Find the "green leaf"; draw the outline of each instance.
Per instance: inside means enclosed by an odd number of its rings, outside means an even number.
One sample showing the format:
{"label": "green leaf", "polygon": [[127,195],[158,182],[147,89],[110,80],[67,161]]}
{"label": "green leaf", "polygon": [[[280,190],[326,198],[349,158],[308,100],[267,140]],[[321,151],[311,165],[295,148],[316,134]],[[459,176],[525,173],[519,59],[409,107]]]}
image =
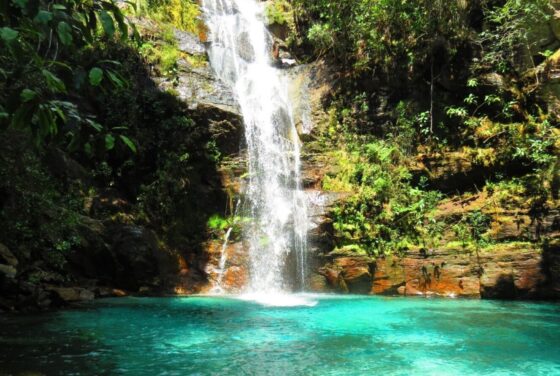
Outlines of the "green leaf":
{"label": "green leaf", "polygon": [[66,10],[66,6],[65,6],[61,4],[54,4],[53,7],[53,9],[58,10]]}
{"label": "green leaf", "polygon": [[114,35],[115,29],[114,23],[113,19],[107,11],[103,10],[100,13],[100,20],[102,24],[103,28],[107,35],[111,37]]}
{"label": "green leaf", "polygon": [[103,78],[103,70],[97,67],[95,67],[90,70],[89,75],[89,81],[92,86],[98,86],[101,82]]}
{"label": "green leaf", "polygon": [[46,24],[53,19],[53,14],[50,12],[42,10],[40,10],[37,14],[34,19],[34,21],[39,23]]}
{"label": "green leaf", "polygon": [[40,106],[38,113],[38,118],[40,127],[39,130],[39,137],[41,138],[45,137],[50,134],[52,135],[56,134],[58,129],[53,114],[49,108],[45,106]]}
{"label": "green leaf", "polygon": [[69,24],[63,21],[62,21],[58,23],[57,29],[57,33],[62,44],[66,45],[70,45],[71,44],[73,39],[72,36],[72,30]]}
{"label": "green leaf", "polygon": [[133,141],[128,138],[127,136],[121,135],[120,134],[120,138],[125,145],[134,153],[137,153],[137,148]]}
{"label": "green leaf", "polygon": [[107,134],[105,137],[105,149],[109,151],[113,149],[115,144],[115,138],[111,134]]}
{"label": "green leaf", "polygon": [[128,37],[128,27],[123,16],[122,12],[116,7],[115,7],[112,12],[115,19],[117,23],[119,29],[121,33],[121,39],[125,41]]}
{"label": "green leaf", "polygon": [[66,88],[64,82],[57,77],[49,71],[43,68],[42,73],[46,80],[47,86],[54,92],[66,92]]}
{"label": "green leaf", "polygon": [[23,89],[20,95],[21,100],[24,102],[28,102],[32,100],[37,96],[37,92],[34,91],[30,89],[24,88],[26,89]]}
{"label": "green leaf", "polygon": [[19,33],[15,30],[8,27],[4,27],[0,29],[0,35],[1,39],[8,43],[16,39]]}
{"label": "green leaf", "polygon": [[[64,122],[66,122],[66,116],[62,108],[53,101],[51,101],[51,111],[52,111],[54,115],[58,115],[59,118]],[[58,103],[66,103],[64,102],[60,102],[56,101]]]}
{"label": "green leaf", "polygon": [[110,79],[113,83],[116,86],[120,88],[124,87],[125,85],[124,81],[119,78],[115,73],[109,70],[106,71]]}
{"label": "green leaf", "polygon": [[101,132],[103,128],[100,124],[92,120],[88,119],[87,121],[87,125],[88,124],[98,132]]}

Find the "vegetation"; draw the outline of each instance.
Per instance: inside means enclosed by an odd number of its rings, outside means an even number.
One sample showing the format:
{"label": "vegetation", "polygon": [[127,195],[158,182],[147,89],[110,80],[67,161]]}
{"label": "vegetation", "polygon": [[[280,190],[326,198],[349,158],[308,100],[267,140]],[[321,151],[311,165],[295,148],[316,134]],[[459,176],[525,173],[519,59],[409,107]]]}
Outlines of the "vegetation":
{"label": "vegetation", "polygon": [[[490,227],[498,218],[490,215],[491,210],[528,210],[535,219],[557,206],[558,188],[558,114],[550,110],[553,99],[544,99],[547,66],[551,64],[553,52],[544,44],[540,25],[547,25],[553,12],[550,2],[490,1],[414,2],[386,0],[380,1],[334,2],[326,0],[297,0],[294,5],[299,34],[291,37],[302,60],[322,58],[342,67],[344,71],[330,100],[329,120],[316,135],[325,150],[340,150],[329,154],[337,166],[324,180],[323,189],[347,192],[350,196],[333,211],[338,246],[373,255],[400,253],[415,247],[432,248],[458,238],[465,249],[473,249],[493,242]],[[441,161],[450,156],[469,162],[467,167],[477,179],[465,182],[457,191],[450,191],[437,177],[418,170],[416,160]],[[446,215],[444,202],[472,191],[487,194],[492,204],[484,203],[480,208],[466,209],[459,217]],[[457,167],[443,166],[451,171]]]}
{"label": "vegetation", "polygon": [[0,156],[0,242],[13,252],[23,266],[17,278],[35,283],[62,283],[71,277],[69,260],[99,251],[91,237],[103,237],[102,242],[112,242],[111,236],[122,226],[140,226],[156,232],[163,248],[195,251],[206,236],[206,219],[222,201],[219,185],[212,180],[219,155],[207,127],[193,120],[186,104],[176,98],[175,93],[160,90],[154,81],[159,75],[165,80],[175,80],[178,59],[189,59],[178,50],[174,34],[175,28],[199,32],[199,5],[183,1],[136,3],[134,7],[110,1],[61,1],[9,0],[0,7]]}

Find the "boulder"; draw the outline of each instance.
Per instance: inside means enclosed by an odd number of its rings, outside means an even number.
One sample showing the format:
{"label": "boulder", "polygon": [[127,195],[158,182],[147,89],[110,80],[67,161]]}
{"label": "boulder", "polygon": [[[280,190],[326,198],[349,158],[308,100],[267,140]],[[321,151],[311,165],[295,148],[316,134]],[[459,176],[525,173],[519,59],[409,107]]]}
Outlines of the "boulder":
{"label": "boulder", "polygon": [[118,289],[107,287],[98,287],[95,289],[95,293],[96,297],[104,298],[111,297],[124,297],[128,295],[125,291]]}
{"label": "boulder", "polygon": [[[328,287],[328,289],[337,291],[343,293],[366,294],[370,292],[373,278],[372,271],[374,264],[373,258],[363,255],[342,255],[342,258],[332,253],[325,257],[330,260],[327,264],[318,269],[318,273],[324,277],[326,283],[319,283],[316,276],[309,287],[322,288]],[[318,290],[323,292],[326,290]]]}
{"label": "boulder", "polygon": [[62,301],[66,303],[71,303],[85,301],[90,301],[95,298],[95,294],[91,291],[83,288],[77,287],[51,287],[46,290],[54,292],[53,293]]}
{"label": "boulder", "polygon": [[[319,273],[326,279],[326,283],[315,284],[312,286],[317,286],[321,288],[328,286],[330,290],[334,290],[340,293],[348,293],[350,292],[348,288],[342,275],[342,270],[334,268],[329,265],[320,269],[319,268]],[[317,290],[321,292],[325,292],[325,290]]]}
{"label": "boulder", "polygon": [[334,265],[341,270],[341,275],[350,293],[365,294],[370,293],[372,282],[372,275],[370,271],[372,266],[372,260],[366,256],[360,256],[356,257],[345,257],[334,259]]}

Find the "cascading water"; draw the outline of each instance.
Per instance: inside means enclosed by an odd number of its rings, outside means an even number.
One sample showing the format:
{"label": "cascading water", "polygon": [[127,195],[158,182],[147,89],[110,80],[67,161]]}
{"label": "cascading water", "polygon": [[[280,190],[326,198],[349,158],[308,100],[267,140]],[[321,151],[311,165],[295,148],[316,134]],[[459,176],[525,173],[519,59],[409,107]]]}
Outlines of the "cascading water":
{"label": "cascading water", "polygon": [[[245,125],[249,176],[245,196],[249,215],[252,219],[245,232],[249,247],[251,267],[248,293],[271,296],[280,295],[296,287],[301,289],[305,287],[307,215],[305,197],[300,182],[300,143],[294,123],[288,93],[288,81],[281,71],[272,65],[271,56],[272,38],[264,25],[262,5],[254,0],[204,0],[203,5],[211,40],[209,51],[210,62],[217,75],[233,88],[239,102]],[[294,282],[285,277],[286,271],[289,254],[295,255],[293,265],[297,270]]]}

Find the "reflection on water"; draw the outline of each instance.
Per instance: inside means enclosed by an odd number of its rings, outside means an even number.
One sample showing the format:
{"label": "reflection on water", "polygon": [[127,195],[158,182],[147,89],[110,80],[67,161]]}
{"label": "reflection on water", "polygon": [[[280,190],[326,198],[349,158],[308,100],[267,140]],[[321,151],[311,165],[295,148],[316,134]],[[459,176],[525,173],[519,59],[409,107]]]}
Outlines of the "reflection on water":
{"label": "reflection on water", "polygon": [[150,375],[355,375],[372,373],[388,375],[560,375],[560,305],[503,302],[355,297],[351,298],[303,296],[300,301],[315,301],[315,306],[272,307],[241,299],[205,297],[175,298],[130,298],[100,301],[81,309],[38,315],[0,317],[0,373],[40,372],[48,375],[65,374],[95,375],[104,374]]}

